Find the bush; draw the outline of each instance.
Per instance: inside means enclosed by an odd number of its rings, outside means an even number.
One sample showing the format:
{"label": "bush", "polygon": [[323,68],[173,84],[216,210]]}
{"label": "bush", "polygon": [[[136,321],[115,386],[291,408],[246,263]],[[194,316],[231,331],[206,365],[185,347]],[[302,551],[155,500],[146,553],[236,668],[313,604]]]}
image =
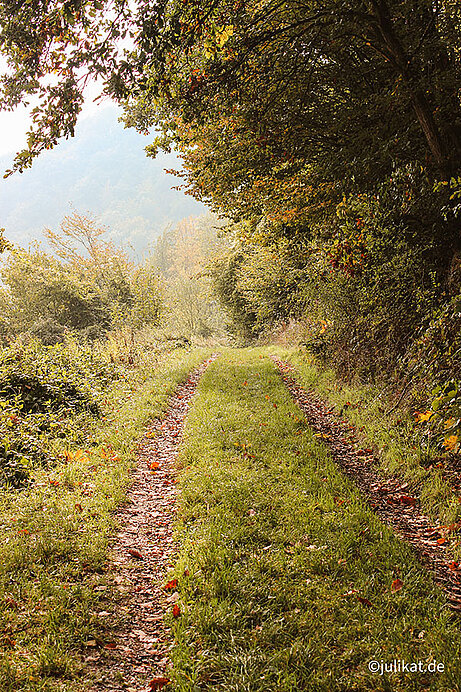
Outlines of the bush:
{"label": "bush", "polygon": [[99,415],[98,393],[102,384],[114,376],[114,367],[81,348],[75,351],[63,344],[46,347],[37,340],[26,345],[14,346],[4,351],[0,357],[0,399],[13,405],[25,413],[66,410],[86,410],[95,415]]}
{"label": "bush", "polygon": [[82,347],[71,341],[47,347],[37,340],[25,344],[17,343],[0,354],[0,484],[8,484],[18,487],[26,482],[30,472],[35,466],[53,463],[55,459],[52,449],[54,438],[71,434],[72,421],[76,416],[92,418],[101,414],[103,389],[119,374],[116,366],[95,353],[88,347]]}
{"label": "bush", "polygon": [[414,399],[419,410],[415,412],[416,419],[423,432],[423,438],[428,446],[434,446],[441,452],[459,452],[461,447],[461,295],[457,295],[446,303],[437,313],[426,328],[421,330],[419,337],[408,352],[406,366],[411,373],[414,381],[413,389]]}

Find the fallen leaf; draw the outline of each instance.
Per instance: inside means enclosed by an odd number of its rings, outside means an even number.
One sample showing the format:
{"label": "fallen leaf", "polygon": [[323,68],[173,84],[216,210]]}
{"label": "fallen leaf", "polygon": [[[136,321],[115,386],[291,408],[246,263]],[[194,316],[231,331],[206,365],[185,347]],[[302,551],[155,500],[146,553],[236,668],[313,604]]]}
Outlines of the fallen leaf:
{"label": "fallen leaf", "polygon": [[142,560],[144,559],[143,556],[138,550],[134,549],[128,549],[127,551],[129,555],[137,559]]}
{"label": "fallen leaf", "polygon": [[147,687],[148,692],[157,692],[163,688],[165,686],[170,683],[170,679],[169,679],[165,677],[156,677],[151,680],[148,684],[148,689]]}
{"label": "fallen leaf", "polygon": [[358,595],[356,597],[359,602],[370,607],[372,607],[373,604],[366,598],[365,598]]}
{"label": "fallen leaf", "polygon": [[157,470],[160,466],[159,462],[152,462],[150,465],[150,470],[155,471],[153,470]]}
{"label": "fallen leaf", "polygon": [[398,578],[394,580],[391,585],[391,592],[394,593],[395,593],[401,590],[403,586],[403,582]]}
{"label": "fallen leaf", "polygon": [[437,544],[441,545],[445,543],[447,539],[444,537],[442,537],[437,539]]}
{"label": "fallen leaf", "polygon": [[415,506],[417,501],[416,498],[415,498],[411,496],[403,495],[399,497],[399,502],[407,506]]}
{"label": "fallen leaf", "polygon": [[451,435],[444,438],[443,446],[448,450],[450,451],[457,452],[460,448],[460,443],[459,439],[457,435]]}
{"label": "fallen leaf", "polygon": [[167,591],[176,589],[178,584],[178,580],[175,578],[166,583],[163,587],[164,590],[168,590]]}
{"label": "fallen leaf", "polygon": [[175,618],[179,617],[181,613],[180,608],[176,603],[173,607],[172,612],[174,618]]}
{"label": "fallen leaf", "polygon": [[115,642],[112,641],[105,644],[104,647],[106,649],[116,649],[117,646]]}
{"label": "fallen leaf", "polygon": [[418,423],[424,422],[429,420],[433,414],[435,412],[431,411],[426,411],[425,413],[417,412],[414,413],[416,419]]}

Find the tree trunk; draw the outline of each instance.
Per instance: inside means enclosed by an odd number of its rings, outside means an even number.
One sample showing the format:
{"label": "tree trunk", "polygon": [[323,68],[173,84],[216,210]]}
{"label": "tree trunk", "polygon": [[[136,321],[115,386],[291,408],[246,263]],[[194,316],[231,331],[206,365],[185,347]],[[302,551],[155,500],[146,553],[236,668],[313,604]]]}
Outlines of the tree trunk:
{"label": "tree trunk", "polygon": [[[447,130],[452,141],[449,146],[445,140],[436,122],[433,111],[422,87],[426,80],[416,70],[395,32],[392,20],[386,0],[371,0],[377,23],[370,27],[380,47],[382,53],[393,66],[406,86],[413,109],[437,168],[444,178],[449,177],[459,170],[459,153],[461,149],[461,141],[457,132],[448,123]],[[449,69],[449,58],[444,51],[443,69]],[[430,23],[423,30],[423,38],[428,32]],[[461,107],[457,104],[456,110],[461,116]],[[451,93],[447,98],[452,101]],[[436,40],[441,43],[437,35]]]}

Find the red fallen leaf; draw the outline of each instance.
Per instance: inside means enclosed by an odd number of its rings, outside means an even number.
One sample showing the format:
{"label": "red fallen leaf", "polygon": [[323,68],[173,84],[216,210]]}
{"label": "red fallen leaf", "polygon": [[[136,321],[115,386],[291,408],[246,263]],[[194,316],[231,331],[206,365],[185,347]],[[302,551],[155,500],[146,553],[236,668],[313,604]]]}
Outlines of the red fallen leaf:
{"label": "red fallen leaf", "polygon": [[143,560],[144,559],[142,554],[137,550],[135,549],[129,549],[127,550],[128,554],[137,559]]}
{"label": "red fallen leaf", "polygon": [[370,607],[372,607],[373,604],[368,599],[357,595],[356,597],[359,602]]}
{"label": "red fallen leaf", "polygon": [[399,502],[405,505],[410,506],[415,506],[417,501],[416,498],[409,496],[404,495],[399,497]]}
{"label": "red fallen leaf", "polygon": [[445,543],[446,542],[446,538],[444,537],[440,537],[442,538],[437,539],[437,544],[441,545]]}
{"label": "red fallen leaf", "polygon": [[449,569],[453,570],[454,571],[458,571],[460,567],[459,568],[459,563],[455,561],[452,562],[448,564]]}
{"label": "red fallen leaf", "polygon": [[243,383],[243,386],[247,386],[247,382],[246,379]]}
{"label": "red fallen leaf", "polygon": [[175,618],[179,617],[181,613],[180,608],[176,603],[173,607],[172,612],[174,618]]}
{"label": "red fallen leaf", "polygon": [[277,404],[275,403],[273,403],[273,407],[276,408],[277,408]]}
{"label": "red fallen leaf", "polygon": [[109,642],[104,645],[105,650],[106,649],[116,649],[117,646],[115,642]]}
{"label": "red fallen leaf", "polygon": [[164,590],[172,590],[176,589],[178,584],[178,580],[175,578],[166,583],[163,587]]}
{"label": "red fallen leaf", "polygon": [[150,469],[153,471],[159,468],[160,466],[159,462],[152,462],[150,465]]}
{"label": "red fallen leaf", "polygon": [[398,578],[394,580],[391,585],[391,592],[393,593],[397,592],[401,590],[403,586],[403,582]]}
{"label": "red fallen leaf", "polygon": [[157,692],[163,688],[165,686],[170,683],[170,679],[169,679],[165,677],[156,677],[151,680],[148,684],[147,692]]}
{"label": "red fallen leaf", "polygon": [[80,512],[84,511],[83,510],[82,505],[80,503],[76,503],[75,505],[75,509]]}

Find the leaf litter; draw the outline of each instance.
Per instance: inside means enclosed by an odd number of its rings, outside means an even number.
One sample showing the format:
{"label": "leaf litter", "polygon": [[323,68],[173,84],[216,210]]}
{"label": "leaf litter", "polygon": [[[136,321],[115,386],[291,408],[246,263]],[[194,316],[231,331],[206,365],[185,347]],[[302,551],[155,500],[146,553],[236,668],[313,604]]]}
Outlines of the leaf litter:
{"label": "leaf litter", "polygon": [[87,692],[148,692],[161,689],[169,683],[171,632],[164,620],[165,612],[179,618],[181,610],[176,602],[179,593],[171,593],[177,585],[177,580],[171,580],[165,584],[166,577],[173,564],[176,552],[173,536],[176,496],[176,461],[187,412],[203,371],[217,358],[216,353],[194,370],[171,398],[164,418],[156,421],[149,427],[138,448],[137,465],[132,471],[131,483],[126,502],[116,511],[116,519],[120,528],[111,544],[111,553],[107,576],[118,592],[116,599],[108,598],[101,625],[104,629],[105,642],[87,642],[86,671],[92,682]]}

